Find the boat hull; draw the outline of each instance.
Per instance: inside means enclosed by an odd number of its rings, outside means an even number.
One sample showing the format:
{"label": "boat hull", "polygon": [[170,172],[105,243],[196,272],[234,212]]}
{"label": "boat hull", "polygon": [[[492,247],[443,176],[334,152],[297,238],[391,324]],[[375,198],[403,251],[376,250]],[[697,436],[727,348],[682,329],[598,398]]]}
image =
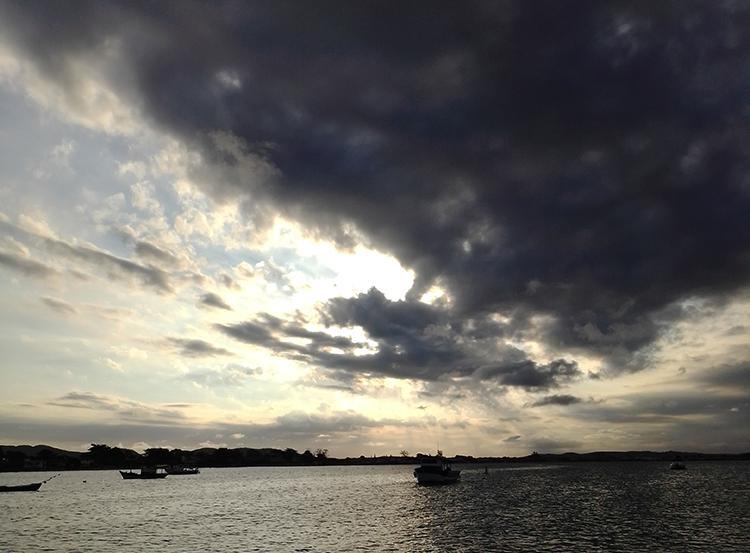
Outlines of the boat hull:
{"label": "boat hull", "polygon": [[441,485],[452,484],[458,482],[460,478],[459,476],[445,476],[428,475],[424,476],[417,476],[417,484],[422,485]]}
{"label": "boat hull", "polygon": [[428,471],[417,469],[413,472],[418,484],[423,485],[439,485],[456,483],[460,478],[460,471],[449,470],[437,472],[438,471]]}
{"label": "boat hull", "polygon": [[31,484],[12,486],[0,486],[0,493],[7,492],[37,491],[39,490],[42,484],[41,482]]}

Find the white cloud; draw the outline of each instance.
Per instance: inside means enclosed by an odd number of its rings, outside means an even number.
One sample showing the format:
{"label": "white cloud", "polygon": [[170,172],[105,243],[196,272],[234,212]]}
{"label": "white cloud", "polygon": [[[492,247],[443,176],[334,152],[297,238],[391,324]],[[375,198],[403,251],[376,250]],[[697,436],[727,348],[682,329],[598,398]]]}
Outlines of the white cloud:
{"label": "white cloud", "polygon": [[[132,135],[144,129],[138,111],[129,100],[122,97],[122,89],[116,89],[110,72],[116,67],[118,72],[123,72],[123,65],[117,61],[122,57],[116,41],[112,41],[94,54],[60,59],[59,80],[54,80],[39,72],[31,63],[0,41],[0,83],[22,91],[43,108],[65,121],[93,130],[116,135]],[[116,82],[123,83],[124,74]]]}
{"label": "white cloud", "polygon": [[131,202],[134,207],[140,210],[145,211],[153,215],[162,215],[163,212],[159,203],[155,196],[155,187],[147,181],[141,180],[131,185],[130,189],[131,197]]}
{"label": "white cloud", "polygon": [[59,166],[65,168],[70,169],[70,158],[75,149],[75,145],[73,141],[69,140],[64,140],[52,148],[51,158]]}

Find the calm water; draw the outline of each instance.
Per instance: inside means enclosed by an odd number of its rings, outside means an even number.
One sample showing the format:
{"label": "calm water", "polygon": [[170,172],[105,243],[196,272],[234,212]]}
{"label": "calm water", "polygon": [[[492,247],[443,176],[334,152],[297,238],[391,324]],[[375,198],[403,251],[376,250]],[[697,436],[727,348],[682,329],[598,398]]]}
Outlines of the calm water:
{"label": "calm water", "polygon": [[[486,477],[481,469],[464,467],[460,484],[435,488],[415,486],[410,466],[206,469],[198,476],[172,476],[160,481],[123,481],[116,471],[66,472],[34,493],[0,494],[0,551],[107,552],[300,551],[319,552],[374,551],[435,552],[442,551],[680,551],[750,551],[750,462],[691,463],[685,472],[669,471],[663,463],[591,463],[556,466],[508,466],[491,468]],[[0,474],[0,484],[39,481],[52,473]]]}

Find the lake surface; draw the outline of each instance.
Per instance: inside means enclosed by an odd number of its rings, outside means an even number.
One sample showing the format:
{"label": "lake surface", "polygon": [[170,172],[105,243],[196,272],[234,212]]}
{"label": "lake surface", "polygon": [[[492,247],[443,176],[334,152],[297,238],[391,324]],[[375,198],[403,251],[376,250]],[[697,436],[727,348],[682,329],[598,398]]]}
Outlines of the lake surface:
{"label": "lake surface", "polygon": [[[124,481],[116,471],[66,472],[43,486],[39,493],[0,493],[0,552],[50,551],[59,552],[301,552],[397,551],[401,552],[498,551],[622,551],[729,552],[750,551],[750,462],[690,462],[687,471],[669,471],[664,463],[628,463],[588,463],[557,465],[506,465],[491,467],[485,476],[483,468],[463,466],[461,483],[442,487],[417,487],[410,466],[312,467],[204,469],[196,476],[170,476],[164,480]],[[0,484],[40,481],[53,473],[0,473]]]}

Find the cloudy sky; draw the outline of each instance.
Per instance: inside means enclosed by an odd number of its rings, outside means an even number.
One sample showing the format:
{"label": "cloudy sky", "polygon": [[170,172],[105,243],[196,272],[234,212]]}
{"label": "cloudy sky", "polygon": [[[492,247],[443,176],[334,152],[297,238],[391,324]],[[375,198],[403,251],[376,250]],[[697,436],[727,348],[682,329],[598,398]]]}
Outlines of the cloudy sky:
{"label": "cloudy sky", "polygon": [[548,2],[268,2],[1,2],[0,23],[0,443],[44,443],[81,450],[93,441],[130,446],[326,447],[336,456],[443,450],[450,454],[518,455],[536,451],[623,449],[750,451],[750,8],[743,2]]}

